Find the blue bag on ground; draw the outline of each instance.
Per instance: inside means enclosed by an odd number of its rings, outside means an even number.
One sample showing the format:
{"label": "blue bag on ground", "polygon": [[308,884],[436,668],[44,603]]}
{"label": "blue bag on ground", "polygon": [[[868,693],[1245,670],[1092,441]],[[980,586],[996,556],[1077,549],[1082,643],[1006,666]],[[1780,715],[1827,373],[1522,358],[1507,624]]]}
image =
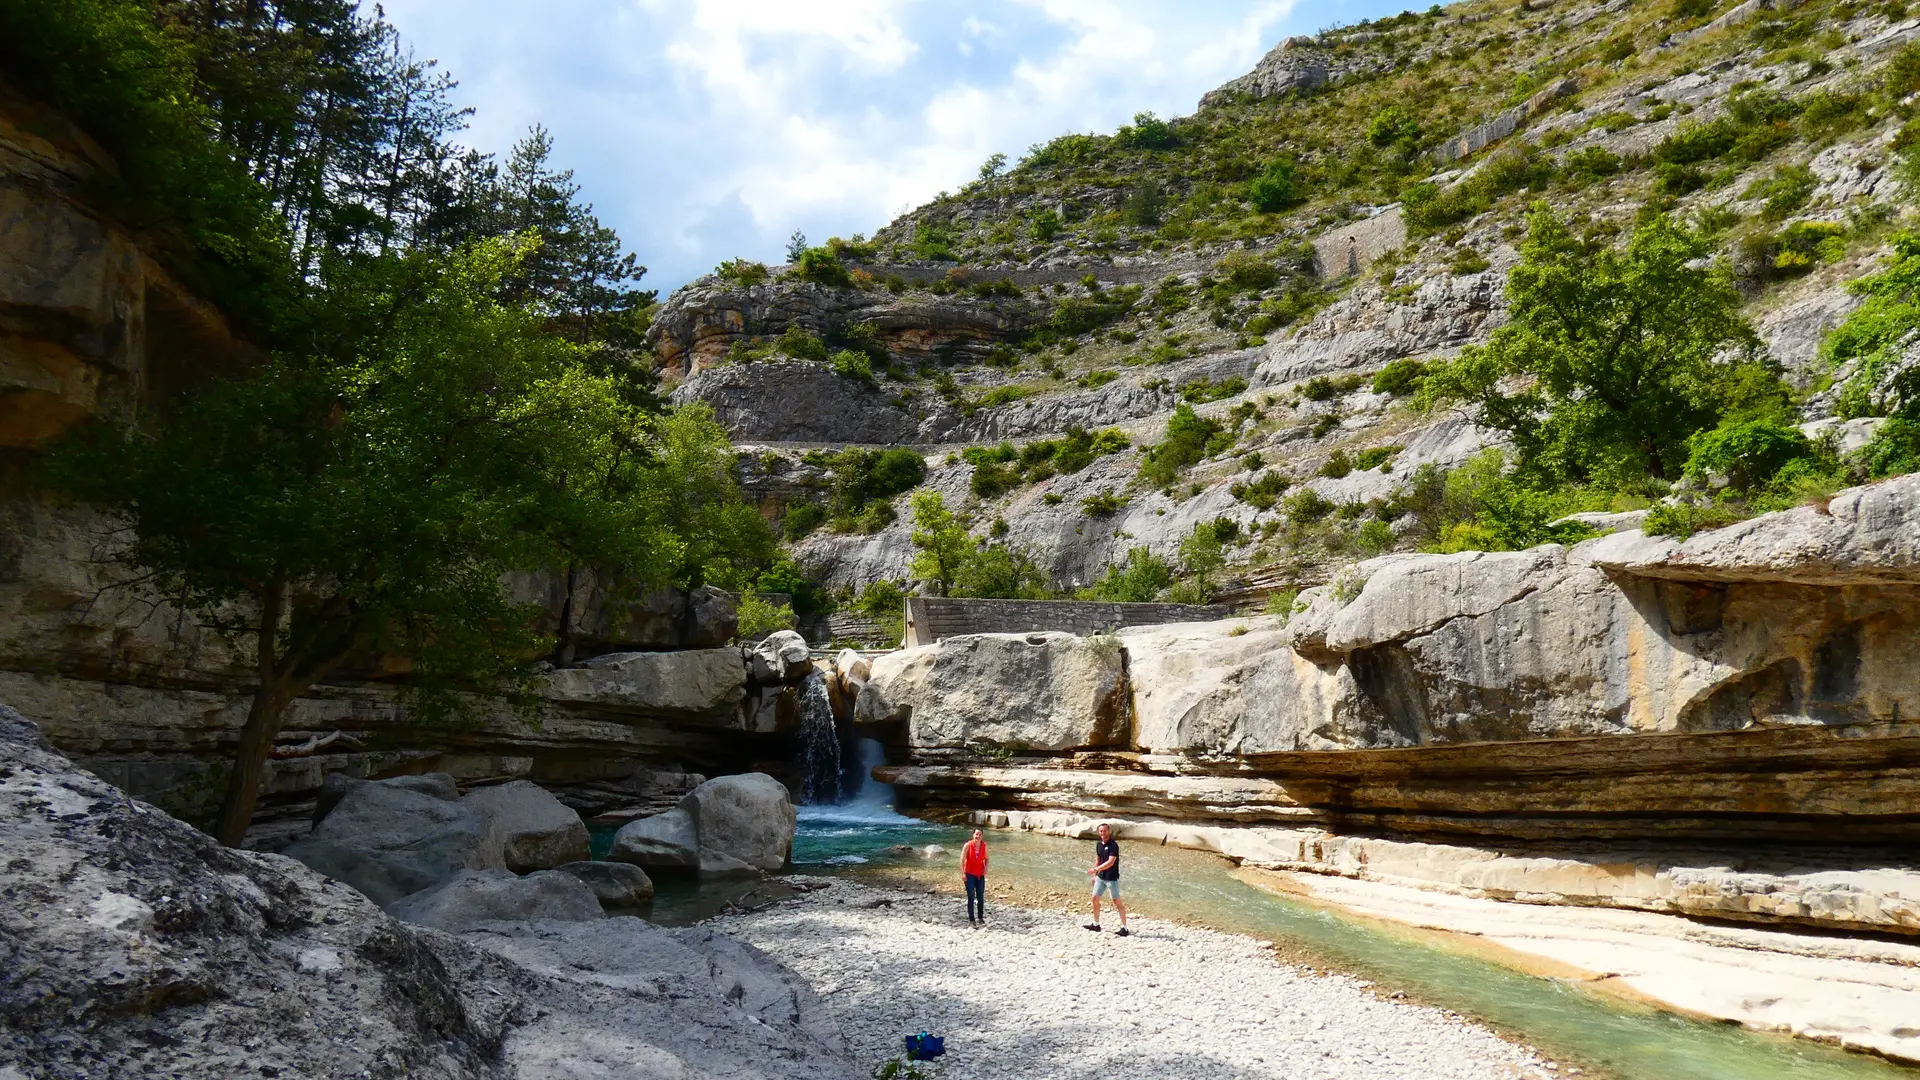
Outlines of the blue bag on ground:
{"label": "blue bag on ground", "polygon": [[928,1060],[944,1054],[944,1038],[931,1035],[923,1031],[917,1035],[909,1035],[904,1037],[906,1056],[909,1060]]}

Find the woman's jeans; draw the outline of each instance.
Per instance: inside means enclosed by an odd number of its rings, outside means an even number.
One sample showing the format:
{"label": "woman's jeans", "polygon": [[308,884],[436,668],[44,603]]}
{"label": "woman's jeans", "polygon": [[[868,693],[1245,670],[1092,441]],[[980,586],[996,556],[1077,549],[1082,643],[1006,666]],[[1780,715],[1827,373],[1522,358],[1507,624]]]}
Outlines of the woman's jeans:
{"label": "woman's jeans", "polygon": [[970,920],[984,920],[985,893],[985,882],[984,875],[963,874],[967,896],[968,916]]}

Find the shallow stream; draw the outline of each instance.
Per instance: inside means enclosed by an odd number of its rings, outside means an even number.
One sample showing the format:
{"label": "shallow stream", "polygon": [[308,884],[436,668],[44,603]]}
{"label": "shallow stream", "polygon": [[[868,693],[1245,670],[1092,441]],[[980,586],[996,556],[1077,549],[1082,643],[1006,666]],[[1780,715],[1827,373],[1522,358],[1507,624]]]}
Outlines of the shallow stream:
{"label": "shallow stream", "polygon": [[[1555,1057],[1624,1080],[1920,1080],[1920,1070],[1811,1043],[1686,1018],[1594,991],[1576,982],[1526,974],[1471,953],[1464,940],[1346,915],[1257,888],[1224,859],[1198,852],[1128,842],[1123,851],[1128,910],[1142,917],[1170,919],[1269,940],[1320,957],[1325,965],[1406,992],[1419,1000],[1486,1021]],[[957,852],[971,830],[917,821],[872,801],[848,806],[802,807],[792,858],[796,871],[822,875],[944,871],[951,874],[957,919],[962,916]],[[1091,844],[1028,833],[990,832],[991,884],[1013,884],[1019,891],[1054,890],[1081,900]],[[760,882],[707,885],[661,880],[651,918],[666,924],[690,924],[730,905],[752,907],[778,898],[778,886]]]}

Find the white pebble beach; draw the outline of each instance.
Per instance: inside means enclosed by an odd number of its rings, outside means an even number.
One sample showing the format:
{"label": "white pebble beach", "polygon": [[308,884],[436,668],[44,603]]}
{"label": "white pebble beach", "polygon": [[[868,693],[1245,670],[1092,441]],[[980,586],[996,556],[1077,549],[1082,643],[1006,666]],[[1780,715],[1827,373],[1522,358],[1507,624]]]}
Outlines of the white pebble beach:
{"label": "white pebble beach", "polygon": [[902,1036],[923,1030],[946,1037],[946,1055],[920,1067],[941,1080],[1228,1080],[1233,1077],[1302,1080],[1479,1080],[1567,1075],[1537,1053],[1476,1023],[1436,1008],[1376,996],[1362,979],[1285,964],[1257,939],[1148,919],[1134,919],[1127,939],[1116,936],[1117,920],[1109,909],[1104,933],[1082,929],[1086,917],[996,905],[985,928],[969,927],[959,898],[882,890],[841,879],[765,910],[716,918],[711,925],[759,947],[809,979],[839,1022],[863,1071],[900,1056]]}

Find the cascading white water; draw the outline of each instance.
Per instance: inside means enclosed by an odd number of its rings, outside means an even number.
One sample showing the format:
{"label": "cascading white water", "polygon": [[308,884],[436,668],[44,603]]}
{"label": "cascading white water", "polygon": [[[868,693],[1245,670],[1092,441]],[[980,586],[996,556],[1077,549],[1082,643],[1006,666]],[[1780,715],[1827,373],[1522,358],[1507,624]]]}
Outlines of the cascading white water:
{"label": "cascading white water", "polygon": [[806,677],[801,687],[799,706],[801,723],[802,761],[805,771],[804,799],[807,804],[830,804],[838,802],[842,797],[840,740],[824,678],[817,670]]}
{"label": "cascading white water", "polygon": [[863,737],[857,744],[861,783],[855,795],[849,802],[849,806],[891,813],[893,805],[893,786],[873,778],[872,773],[874,768],[885,764],[884,750],[877,740]]}

